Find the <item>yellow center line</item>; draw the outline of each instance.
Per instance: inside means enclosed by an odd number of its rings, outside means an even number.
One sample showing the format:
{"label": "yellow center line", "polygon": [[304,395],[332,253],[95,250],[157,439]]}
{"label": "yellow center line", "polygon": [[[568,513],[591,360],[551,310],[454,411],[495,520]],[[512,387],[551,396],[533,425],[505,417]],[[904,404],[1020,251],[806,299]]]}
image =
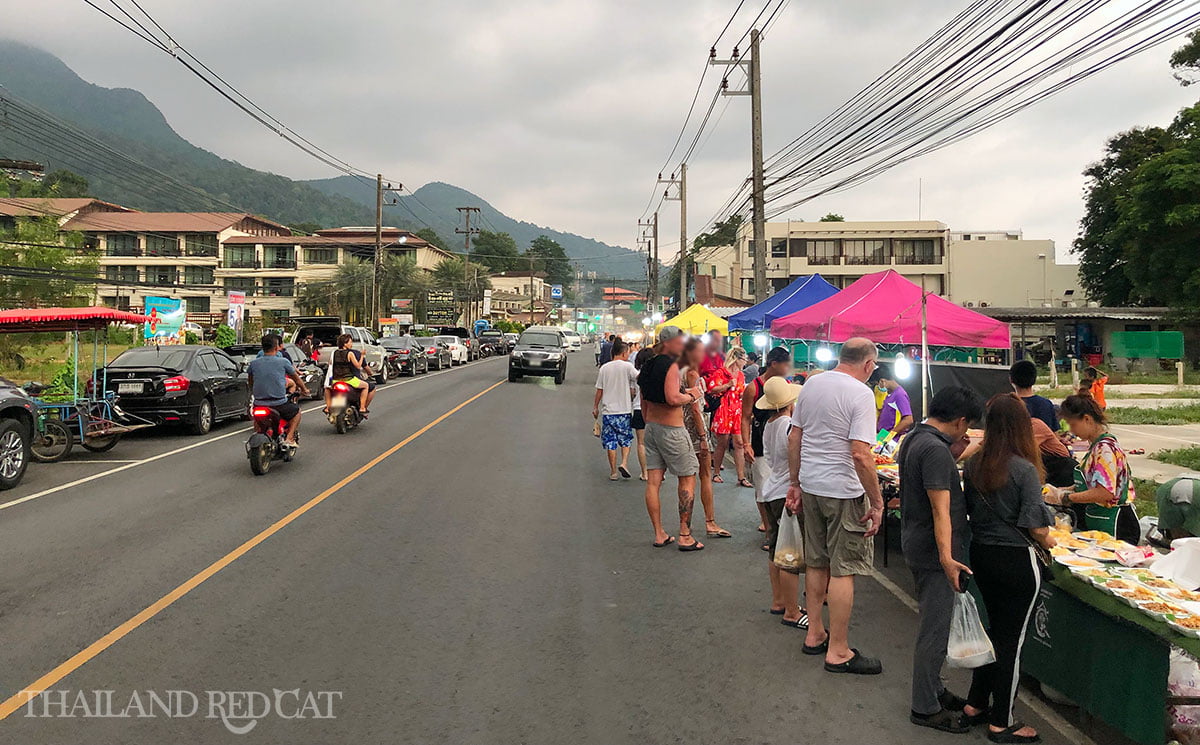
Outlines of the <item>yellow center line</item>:
{"label": "yellow center line", "polygon": [[499,381],[441,415],[357,469],[336,483],[190,578],[103,636],[0,704],[0,720],[5,719],[28,702],[107,649],[261,543],[382,462],[387,458],[449,417],[504,383]]}

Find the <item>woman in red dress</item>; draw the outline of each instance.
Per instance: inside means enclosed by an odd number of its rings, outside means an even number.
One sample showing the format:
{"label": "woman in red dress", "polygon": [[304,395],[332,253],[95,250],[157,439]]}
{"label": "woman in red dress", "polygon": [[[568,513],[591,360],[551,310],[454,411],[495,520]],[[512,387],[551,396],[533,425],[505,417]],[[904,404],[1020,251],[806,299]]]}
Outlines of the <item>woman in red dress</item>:
{"label": "woman in red dress", "polygon": [[746,363],[746,350],[735,346],[727,354],[724,366],[711,374],[708,380],[708,390],[723,390],[719,407],[713,415],[711,430],[716,434],[716,444],[714,456],[714,482],[723,483],[720,473],[723,467],[726,449],[732,450],[740,487],[753,488],[752,484],[746,477],[741,428],[741,400],[745,385],[742,369]]}

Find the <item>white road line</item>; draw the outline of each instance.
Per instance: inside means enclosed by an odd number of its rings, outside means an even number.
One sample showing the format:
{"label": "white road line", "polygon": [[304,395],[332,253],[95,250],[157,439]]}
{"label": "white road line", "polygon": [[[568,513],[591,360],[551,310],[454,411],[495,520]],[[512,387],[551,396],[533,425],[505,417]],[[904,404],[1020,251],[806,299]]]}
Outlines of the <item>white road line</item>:
{"label": "white road line", "polygon": [[[103,461],[106,463],[123,462],[123,465],[31,494],[24,497],[0,504],[0,511],[72,488],[115,474],[150,463],[180,454],[190,450],[238,435],[244,435],[252,430],[249,428],[243,428],[219,435],[143,459],[130,461]],[[448,368],[448,369],[432,373],[428,373],[420,377],[400,381],[379,390],[385,392],[405,384],[417,382],[462,368]],[[323,408],[323,402],[302,411],[306,413]]]}
{"label": "white road line", "polygon": [[[1060,733],[1073,745],[1097,745],[1094,741],[1041,700],[1021,689],[1018,694],[1018,699],[1026,706]],[[892,594],[914,613],[918,612],[919,607],[917,601],[909,594],[895,583],[873,569],[869,575]]]}

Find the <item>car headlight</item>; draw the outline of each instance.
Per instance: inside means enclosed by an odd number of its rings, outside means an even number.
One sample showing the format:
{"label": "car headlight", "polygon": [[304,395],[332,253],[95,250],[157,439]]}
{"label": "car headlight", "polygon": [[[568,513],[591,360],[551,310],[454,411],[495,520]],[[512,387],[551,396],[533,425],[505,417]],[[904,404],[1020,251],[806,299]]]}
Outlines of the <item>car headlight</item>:
{"label": "car headlight", "polygon": [[510,356],[514,359],[518,359],[521,357],[521,353],[518,351],[513,351]]}
{"label": "car headlight", "polygon": [[563,354],[559,353],[552,353],[548,355],[548,359],[555,361],[563,359]]}

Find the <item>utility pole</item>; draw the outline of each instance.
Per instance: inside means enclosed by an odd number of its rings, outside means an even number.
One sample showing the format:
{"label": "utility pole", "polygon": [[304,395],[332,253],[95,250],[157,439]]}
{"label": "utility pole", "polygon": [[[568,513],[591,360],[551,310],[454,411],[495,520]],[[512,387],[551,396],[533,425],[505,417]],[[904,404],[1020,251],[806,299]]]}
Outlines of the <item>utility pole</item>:
{"label": "utility pole", "polygon": [[374,328],[380,315],[381,288],[383,269],[383,246],[382,235],[383,203],[383,180],[381,174],[377,174],[376,224],[375,229],[375,241],[371,303],[365,325],[370,328]]}
{"label": "utility pole", "polygon": [[670,179],[665,180],[659,175],[658,183],[677,186],[676,196],[671,197],[669,187],[664,193],[664,201],[680,201],[680,243],[679,254],[676,265],[679,271],[678,311],[682,312],[687,306],[688,271],[686,189],[686,162],[680,165],[680,174],[678,180],[673,173]]}
{"label": "utility pole", "polygon": [[471,299],[469,275],[470,259],[469,261],[471,236],[476,235],[480,232],[478,227],[471,228],[471,213],[480,213],[480,207],[456,207],[457,211],[461,214],[464,220],[464,228],[456,228],[455,233],[464,235],[464,252],[463,259],[464,267],[463,271],[464,301],[463,308],[464,326],[469,328],[471,324]]}
{"label": "utility pole", "polygon": [[529,325],[534,325],[534,267],[535,265],[533,257],[529,257],[529,294],[530,298],[529,303]]}
{"label": "utility pole", "polygon": [[660,298],[659,289],[658,236],[658,213],[656,210],[650,220],[639,220],[638,225],[641,230],[638,244],[645,244],[647,251],[648,277],[647,306],[647,311],[652,314],[655,310]]}
{"label": "utility pole", "polygon": [[658,310],[658,305],[661,301],[661,293],[659,287],[659,274],[660,270],[659,255],[658,220],[658,212],[653,213],[652,240],[651,246],[652,254],[652,271],[651,294],[652,301],[651,314]]}
{"label": "utility pole", "polygon": [[[749,60],[741,59],[735,46],[730,59],[723,60],[717,59],[715,47],[710,50],[710,64],[726,66],[726,74],[721,83],[721,94],[729,96],[751,96],[752,171],[753,245],[755,297],[756,303],[767,299],[766,265],[767,255],[765,233],[765,195],[762,132],[760,42],[760,31],[753,29],[750,36],[751,48]],[[728,68],[737,66],[747,74],[747,90],[735,91],[728,90]]]}

